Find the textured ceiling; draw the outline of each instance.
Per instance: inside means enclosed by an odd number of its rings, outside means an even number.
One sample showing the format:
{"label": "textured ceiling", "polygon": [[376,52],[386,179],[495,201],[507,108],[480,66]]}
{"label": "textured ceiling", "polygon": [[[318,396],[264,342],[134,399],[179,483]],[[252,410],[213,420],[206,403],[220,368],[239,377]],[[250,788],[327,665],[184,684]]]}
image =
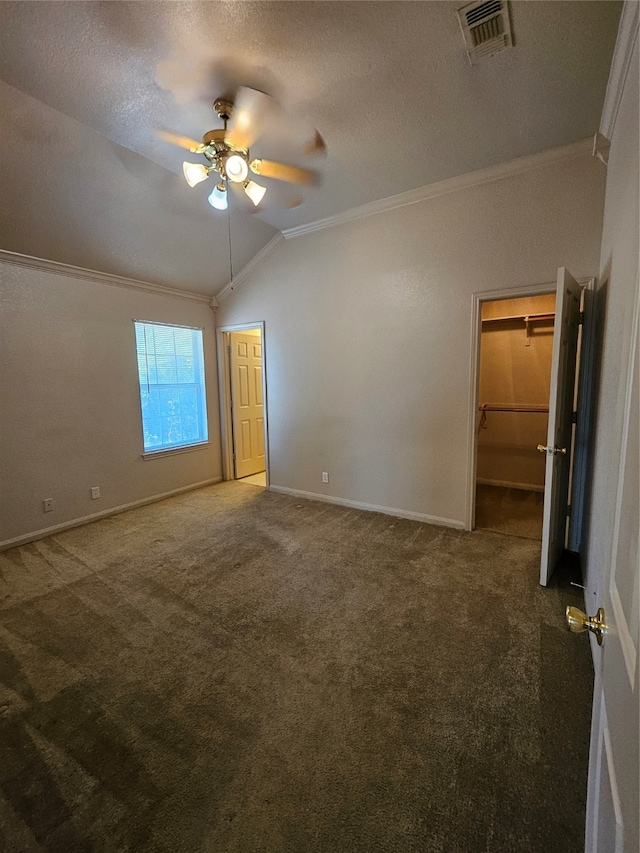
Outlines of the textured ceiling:
{"label": "textured ceiling", "polygon": [[[380,198],[590,136],[598,127],[621,6],[613,0],[510,2],[515,47],[471,68],[455,12],[462,2],[102,2],[0,2],[0,98],[2,149],[0,164],[0,248],[206,293],[219,291],[229,279],[228,215],[213,211],[206,202],[210,181],[191,190],[181,176],[183,153],[155,137],[154,129],[168,129],[198,138],[219,123],[210,106],[213,99],[246,84],[274,95],[301,124],[318,127],[327,142],[328,154],[318,165],[324,175],[320,188],[304,189],[304,204],[292,210],[271,210],[255,216],[236,209],[230,218],[234,268],[239,269],[281,229],[310,222]],[[253,154],[292,161],[286,141],[274,137],[255,144]],[[270,182],[271,198],[287,188]]]}

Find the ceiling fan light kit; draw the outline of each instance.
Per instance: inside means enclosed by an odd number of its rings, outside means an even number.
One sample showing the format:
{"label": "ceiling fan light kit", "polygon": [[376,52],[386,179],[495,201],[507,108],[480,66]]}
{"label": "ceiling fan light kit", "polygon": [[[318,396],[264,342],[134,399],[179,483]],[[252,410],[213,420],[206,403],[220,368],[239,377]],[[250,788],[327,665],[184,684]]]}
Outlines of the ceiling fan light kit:
{"label": "ceiling fan light kit", "polygon": [[[215,111],[224,124],[224,128],[207,131],[201,143],[184,136],[163,131],[159,134],[162,139],[205,157],[209,165],[183,161],[183,173],[189,186],[194,187],[215,172],[221,179],[207,199],[214,209],[225,210],[228,206],[227,182],[238,184],[256,208],[267,193],[267,188],[249,179],[249,172],[279,181],[307,185],[317,183],[318,173],[301,167],[258,158],[250,159],[249,148],[259,137],[277,112],[277,104],[269,95],[242,86],[238,91],[236,105],[225,99],[217,99],[213,105]],[[324,143],[318,131],[314,129],[314,144],[311,154],[324,152]],[[307,148],[303,148],[303,153],[310,153]]]}
{"label": "ceiling fan light kit", "polygon": [[224,163],[224,170],[228,179],[237,183],[243,183],[247,178],[249,168],[247,162],[240,153],[234,153],[227,156]]}
{"label": "ceiling fan light kit", "polygon": [[194,187],[199,183],[205,180],[209,174],[209,169],[205,166],[201,164],[195,164],[185,161],[183,163],[183,171],[185,179],[190,187]]}
{"label": "ceiling fan light kit", "polygon": [[244,182],[244,191],[256,207],[260,203],[266,192],[266,188],[250,180]]}
{"label": "ceiling fan light kit", "polygon": [[208,200],[211,206],[219,210],[225,210],[228,206],[226,186],[221,182],[216,185],[214,189],[209,196]]}

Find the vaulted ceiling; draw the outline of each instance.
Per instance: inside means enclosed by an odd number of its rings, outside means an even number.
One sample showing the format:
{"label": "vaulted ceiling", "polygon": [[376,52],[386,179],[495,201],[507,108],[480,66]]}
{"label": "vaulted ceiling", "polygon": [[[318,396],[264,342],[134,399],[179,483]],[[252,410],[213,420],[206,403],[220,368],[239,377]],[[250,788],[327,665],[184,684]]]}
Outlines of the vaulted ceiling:
{"label": "vaulted ceiling", "polygon": [[[304,203],[293,209],[271,209],[252,214],[234,207],[229,216],[234,269],[238,270],[280,230],[311,222],[381,198],[591,136],[598,128],[621,6],[616,0],[512,1],[510,7],[515,46],[471,67],[456,13],[462,2],[238,2],[4,2],[0,4],[0,99],[2,151],[0,161],[0,248],[202,293],[216,293],[229,281],[229,218],[206,204],[211,182],[189,189],[181,173],[185,153],[158,138],[155,130],[166,129],[197,138],[220,124],[210,104],[244,84],[272,94],[301,124],[318,128],[327,143],[327,156],[319,162],[297,160],[283,139],[265,140],[260,155],[321,169],[322,185],[303,189]],[[287,189],[265,180],[272,197],[286,197]]]}

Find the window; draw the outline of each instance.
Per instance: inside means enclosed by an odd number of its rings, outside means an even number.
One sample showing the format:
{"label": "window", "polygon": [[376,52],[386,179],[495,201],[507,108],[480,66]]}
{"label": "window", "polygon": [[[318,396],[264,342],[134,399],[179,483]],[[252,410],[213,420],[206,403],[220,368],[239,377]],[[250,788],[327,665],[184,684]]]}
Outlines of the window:
{"label": "window", "polygon": [[202,329],[135,321],[135,330],[144,445],[144,452],[151,452],[179,448],[206,442],[208,437],[206,405]]}

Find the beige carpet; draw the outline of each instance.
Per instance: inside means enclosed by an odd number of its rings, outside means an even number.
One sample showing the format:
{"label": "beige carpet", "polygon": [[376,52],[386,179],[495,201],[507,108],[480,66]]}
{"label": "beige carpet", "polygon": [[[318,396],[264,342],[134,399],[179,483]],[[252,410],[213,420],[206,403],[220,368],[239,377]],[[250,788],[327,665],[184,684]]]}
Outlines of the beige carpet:
{"label": "beige carpet", "polygon": [[589,643],[563,627],[563,605],[581,601],[574,587],[538,587],[538,545],[526,539],[476,532],[471,534],[284,496],[232,482],[196,491],[0,554],[0,850],[5,851],[146,851],[232,853],[414,853],[582,852],[591,686]]}
{"label": "beige carpet", "polygon": [[535,491],[509,488],[480,484],[476,485],[476,528],[541,541],[542,537],[543,511],[544,493]]}

